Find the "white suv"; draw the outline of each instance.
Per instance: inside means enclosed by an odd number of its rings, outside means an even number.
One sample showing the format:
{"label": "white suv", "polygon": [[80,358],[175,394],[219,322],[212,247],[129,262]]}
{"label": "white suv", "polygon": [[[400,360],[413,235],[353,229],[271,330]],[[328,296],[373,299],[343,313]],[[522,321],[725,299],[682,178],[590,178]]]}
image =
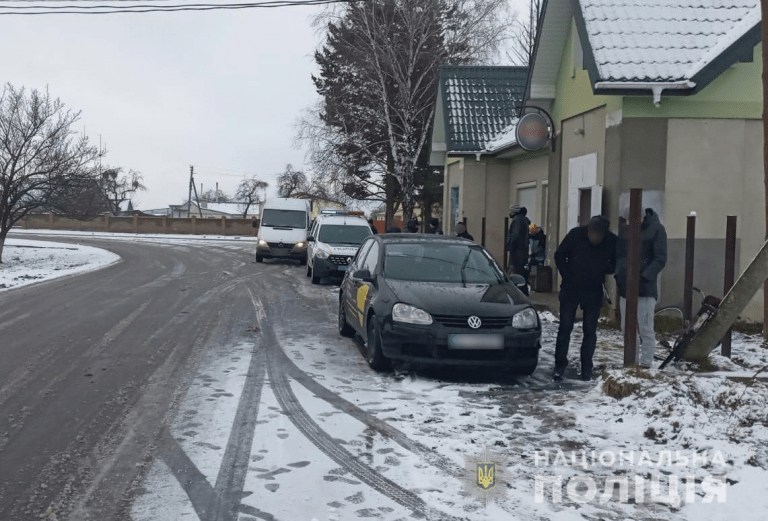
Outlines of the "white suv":
{"label": "white suv", "polygon": [[316,219],[307,238],[308,248],[307,277],[311,277],[312,284],[318,284],[321,278],[327,277],[342,278],[347,267],[356,254],[363,241],[373,233],[364,217],[339,214],[321,214]]}

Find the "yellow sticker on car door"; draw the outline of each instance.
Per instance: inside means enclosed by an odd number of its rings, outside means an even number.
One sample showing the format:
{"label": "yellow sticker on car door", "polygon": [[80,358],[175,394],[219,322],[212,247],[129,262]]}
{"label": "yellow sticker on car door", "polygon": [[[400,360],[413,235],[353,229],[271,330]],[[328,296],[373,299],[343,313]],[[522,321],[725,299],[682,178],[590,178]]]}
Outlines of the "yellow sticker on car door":
{"label": "yellow sticker on car door", "polygon": [[369,290],[369,286],[364,284],[358,288],[357,295],[357,304],[359,311],[358,313],[361,327],[363,325],[365,305],[367,298]]}

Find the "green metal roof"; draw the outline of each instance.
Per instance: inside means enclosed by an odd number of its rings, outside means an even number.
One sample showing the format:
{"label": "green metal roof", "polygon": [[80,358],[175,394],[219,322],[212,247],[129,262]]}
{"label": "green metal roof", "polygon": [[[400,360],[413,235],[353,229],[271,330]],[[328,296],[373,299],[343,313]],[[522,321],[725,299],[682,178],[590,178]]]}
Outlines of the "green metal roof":
{"label": "green metal roof", "polygon": [[528,67],[496,66],[442,66],[440,72],[440,86],[442,93],[443,109],[446,131],[448,152],[479,152],[484,150],[488,142],[492,140],[514,121],[516,117],[515,107],[523,102],[528,74]]}

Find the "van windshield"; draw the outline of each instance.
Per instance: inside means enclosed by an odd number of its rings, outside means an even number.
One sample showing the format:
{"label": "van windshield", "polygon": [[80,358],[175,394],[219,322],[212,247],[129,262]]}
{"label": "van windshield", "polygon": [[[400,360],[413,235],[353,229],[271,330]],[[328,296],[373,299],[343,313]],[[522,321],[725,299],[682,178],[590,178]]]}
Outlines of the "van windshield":
{"label": "van windshield", "polygon": [[295,210],[269,209],[264,209],[260,225],[262,226],[271,227],[306,228],[307,223],[306,212]]}

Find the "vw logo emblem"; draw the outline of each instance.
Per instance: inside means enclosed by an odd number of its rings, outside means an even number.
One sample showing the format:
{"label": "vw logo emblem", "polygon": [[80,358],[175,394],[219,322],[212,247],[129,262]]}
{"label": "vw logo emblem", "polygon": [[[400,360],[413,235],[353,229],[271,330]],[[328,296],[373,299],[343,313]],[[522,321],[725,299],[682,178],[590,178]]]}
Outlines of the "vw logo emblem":
{"label": "vw logo emblem", "polygon": [[475,316],[471,316],[468,320],[468,324],[471,328],[476,329],[480,328],[482,324],[481,320],[479,317]]}

